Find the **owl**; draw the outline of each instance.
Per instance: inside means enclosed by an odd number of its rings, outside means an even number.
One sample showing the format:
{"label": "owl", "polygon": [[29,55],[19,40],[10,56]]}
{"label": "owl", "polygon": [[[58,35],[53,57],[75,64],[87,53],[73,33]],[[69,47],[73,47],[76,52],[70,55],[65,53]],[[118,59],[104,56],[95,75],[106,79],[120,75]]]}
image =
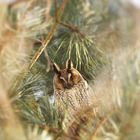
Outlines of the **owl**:
{"label": "owl", "polygon": [[56,107],[57,107],[60,114],[64,116],[63,126],[65,129],[66,130],[75,120],[80,111],[90,105],[90,100],[89,87],[86,80],[83,77],[78,70],[73,67],[73,64],[71,60],[68,60],[64,69],[60,69],[58,65],[54,63],[53,66],[53,67],[55,74],[53,79],[53,83],[55,100]]}

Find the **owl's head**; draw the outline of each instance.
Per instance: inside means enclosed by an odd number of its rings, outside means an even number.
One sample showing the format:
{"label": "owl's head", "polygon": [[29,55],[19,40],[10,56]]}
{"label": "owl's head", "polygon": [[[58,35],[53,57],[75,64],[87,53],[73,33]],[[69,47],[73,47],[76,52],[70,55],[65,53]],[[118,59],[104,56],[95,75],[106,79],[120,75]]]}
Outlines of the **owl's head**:
{"label": "owl's head", "polygon": [[60,90],[69,89],[73,87],[73,86],[78,84],[82,79],[83,81],[83,78],[79,72],[79,71],[74,68],[73,65],[72,61],[69,59],[66,63],[66,65],[64,69],[60,69],[60,67],[55,63],[53,63],[53,68],[55,73],[54,80],[54,87],[56,90]]}

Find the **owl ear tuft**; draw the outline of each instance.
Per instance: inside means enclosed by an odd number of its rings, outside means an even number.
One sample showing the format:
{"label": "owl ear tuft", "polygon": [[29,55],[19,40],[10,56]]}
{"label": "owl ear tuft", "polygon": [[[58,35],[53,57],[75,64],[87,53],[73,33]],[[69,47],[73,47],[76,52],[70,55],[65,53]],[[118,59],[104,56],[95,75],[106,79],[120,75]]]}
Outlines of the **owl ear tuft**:
{"label": "owl ear tuft", "polygon": [[60,74],[60,70],[59,66],[55,63],[53,63],[53,69],[56,74]]}
{"label": "owl ear tuft", "polygon": [[69,58],[66,63],[66,68],[67,70],[71,70],[73,68],[73,64],[71,60]]}

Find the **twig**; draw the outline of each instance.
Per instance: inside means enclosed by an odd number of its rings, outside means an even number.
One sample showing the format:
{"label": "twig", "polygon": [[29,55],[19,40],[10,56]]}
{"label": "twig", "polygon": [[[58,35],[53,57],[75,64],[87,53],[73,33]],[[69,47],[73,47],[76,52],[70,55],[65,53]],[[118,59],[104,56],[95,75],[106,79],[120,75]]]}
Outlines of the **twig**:
{"label": "twig", "polygon": [[44,53],[48,63],[47,66],[46,72],[49,72],[51,68],[52,64],[52,62],[49,57],[47,50],[45,48]]}
{"label": "twig", "polygon": [[91,140],[95,140],[94,139],[99,129],[108,119],[108,117],[103,117],[100,121],[98,125],[96,127],[91,137]]}
{"label": "twig", "polygon": [[73,31],[79,33],[82,37],[86,36],[84,35],[86,34],[82,33],[81,32],[78,28],[77,26],[71,25],[63,22],[59,22],[60,25],[61,23],[61,25],[66,27]]}
{"label": "twig", "polygon": [[48,34],[47,39],[46,37],[46,41],[43,47],[40,47],[33,57],[29,66],[29,69],[31,69],[34,64],[38,59],[39,57],[47,46],[51,40],[55,31],[57,27],[57,23],[55,22],[52,27],[49,33]]}
{"label": "twig", "polygon": [[55,13],[55,19],[57,23],[57,15],[58,11],[56,10],[58,10],[57,5],[57,0],[54,0]]}
{"label": "twig", "polygon": [[56,20],[59,22],[61,18],[61,16],[63,12],[68,1],[69,0],[63,0],[62,4],[59,9],[56,9],[57,14],[56,15]]}
{"label": "twig", "polygon": [[47,20],[51,18],[50,11],[52,5],[52,1],[48,0],[46,2],[46,4],[47,4],[45,12],[46,17],[46,21]]}
{"label": "twig", "polygon": [[[44,46],[39,48],[38,50],[32,59],[30,65],[29,64],[29,69],[31,69],[34,64],[38,59],[39,57],[48,45],[51,40],[53,36],[55,31],[56,31],[58,24],[59,23],[55,21],[55,22],[51,28],[49,33],[48,34],[45,43],[44,41]],[[63,12],[68,0],[63,0],[63,1],[58,11],[57,18],[59,21],[61,17],[61,15],[62,11]]]}

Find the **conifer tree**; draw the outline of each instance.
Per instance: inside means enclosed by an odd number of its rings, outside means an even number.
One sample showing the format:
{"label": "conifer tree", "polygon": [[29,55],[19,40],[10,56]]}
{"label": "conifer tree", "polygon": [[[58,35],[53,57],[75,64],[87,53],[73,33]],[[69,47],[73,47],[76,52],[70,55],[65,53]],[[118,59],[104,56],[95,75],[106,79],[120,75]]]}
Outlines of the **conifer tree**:
{"label": "conifer tree", "polygon": [[[140,59],[139,55],[140,51],[138,44],[138,36],[134,27],[138,28],[137,22],[135,23],[135,17],[129,14],[130,9],[135,15],[136,9],[130,5],[125,4],[120,0],[35,0],[23,1],[16,0],[9,3],[0,5],[1,10],[0,17],[0,69],[1,73],[0,78],[0,131],[0,139],[5,140],[39,140],[68,140],[76,139],[81,140],[103,140],[107,139],[111,140],[122,139],[140,139],[139,131],[140,121],[139,97],[140,65]],[[78,129],[74,135],[66,131],[62,124],[64,120],[54,103],[54,96],[53,81],[54,73],[52,65],[55,61],[62,69],[69,58],[72,61],[75,68],[79,71],[90,86],[92,91],[97,95],[92,107],[92,109],[96,107],[100,109],[100,114],[94,115],[88,110],[85,112],[79,112],[77,118],[86,115],[88,116],[88,120],[86,124],[81,120],[77,119]],[[12,130],[12,126],[17,129]]]}

